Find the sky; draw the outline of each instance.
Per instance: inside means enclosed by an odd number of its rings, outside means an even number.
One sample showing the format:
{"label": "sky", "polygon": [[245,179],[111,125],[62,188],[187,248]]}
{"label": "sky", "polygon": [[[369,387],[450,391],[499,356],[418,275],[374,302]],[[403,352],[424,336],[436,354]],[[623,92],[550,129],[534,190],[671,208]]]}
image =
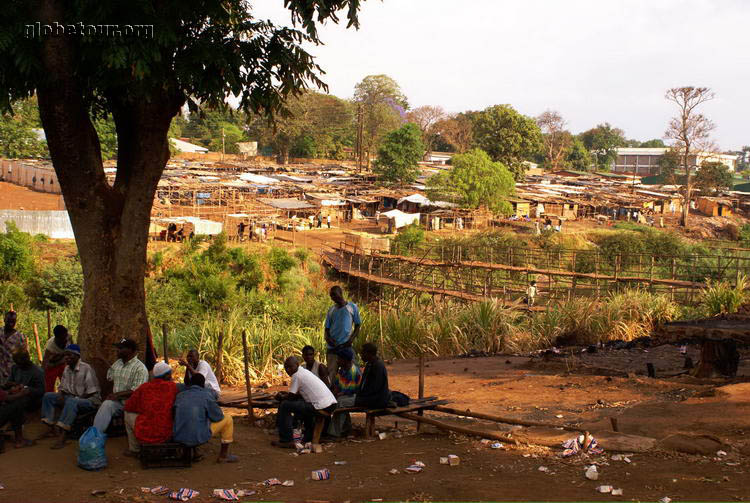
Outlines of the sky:
{"label": "sky", "polygon": [[[558,110],[568,122],[570,132],[579,133],[605,121],[624,130],[627,137],[642,140],[662,138],[675,106],[664,99],[665,91],[671,87],[692,86],[710,87],[717,97],[701,109],[716,125],[713,138],[722,150],[733,150],[750,144],[750,39],[746,30],[750,19],[750,0],[365,0],[359,15],[360,29],[346,29],[346,12],[341,12],[342,24],[325,23],[319,30],[324,45],[307,47],[327,74],[323,76],[331,94],[344,98],[352,97],[355,84],[367,75],[385,74],[397,80],[412,106],[439,105],[449,112],[479,110],[495,104],[509,104],[527,116],[536,116],[547,109]],[[253,15],[291,26],[291,19],[281,0],[252,0]]]}

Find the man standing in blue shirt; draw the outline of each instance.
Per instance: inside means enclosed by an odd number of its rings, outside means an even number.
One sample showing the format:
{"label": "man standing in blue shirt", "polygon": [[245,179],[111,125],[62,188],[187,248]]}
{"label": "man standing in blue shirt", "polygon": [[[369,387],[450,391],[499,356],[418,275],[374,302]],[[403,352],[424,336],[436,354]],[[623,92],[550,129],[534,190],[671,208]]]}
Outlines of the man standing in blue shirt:
{"label": "man standing in blue shirt", "polygon": [[329,382],[333,382],[338,369],[337,352],[340,348],[351,347],[354,340],[360,331],[361,323],[359,310],[356,304],[345,300],[341,287],[337,285],[330,288],[330,296],[334,304],[328,311],[325,323],[325,336],[327,347],[326,363],[329,371]]}

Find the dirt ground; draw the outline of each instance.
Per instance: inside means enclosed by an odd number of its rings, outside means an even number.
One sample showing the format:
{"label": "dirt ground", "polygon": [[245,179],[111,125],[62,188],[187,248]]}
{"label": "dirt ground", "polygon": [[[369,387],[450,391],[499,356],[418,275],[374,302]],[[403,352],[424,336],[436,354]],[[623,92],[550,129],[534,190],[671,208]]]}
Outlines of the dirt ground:
{"label": "dirt ground", "polygon": [[[211,495],[214,488],[251,489],[257,493],[240,501],[344,501],[569,500],[610,500],[655,501],[667,496],[675,500],[741,501],[748,498],[747,443],[746,432],[750,432],[750,366],[743,359],[738,378],[731,382],[680,377],[650,379],[645,376],[645,362],[653,362],[658,376],[680,372],[683,360],[675,345],[656,348],[608,351],[543,361],[539,358],[507,356],[429,360],[426,365],[426,393],[451,400],[453,406],[504,416],[580,426],[595,434],[610,429],[608,417],[618,417],[620,432],[652,437],[660,441],[674,434],[684,434],[683,443],[660,444],[650,451],[629,456],[631,463],[612,459],[612,450],[598,456],[559,457],[560,449],[504,442],[505,450],[490,449],[477,438],[442,433],[428,426],[419,435],[410,421],[379,419],[378,430],[389,432],[385,440],[364,441],[359,435],[342,443],[326,444],[324,453],[298,456],[269,446],[274,432],[250,424],[241,410],[227,409],[236,419],[234,452],[241,457],[237,465],[216,465],[213,461],[219,446],[214,439],[203,450],[207,458],[188,469],[142,469],[136,461],[121,455],[126,446],[125,438],[111,438],[108,444],[109,467],[100,472],[87,472],[75,467],[76,443],[60,451],[49,450],[49,439],[25,450],[10,448],[0,456],[0,502],[167,501],[165,496],[144,495],[139,488],[146,486],[190,487],[202,493],[194,501],[218,501]],[[392,388],[416,396],[418,373],[415,361],[399,361],[388,364]],[[510,432],[511,426],[428,412],[428,416],[485,431]],[[272,477],[294,481],[294,487],[261,487],[257,483]],[[327,467],[333,475],[328,481],[311,481],[310,471]],[[586,464],[598,463],[600,478],[594,482],[583,477]],[[601,484],[623,489],[623,496],[602,495],[595,491]],[[422,473],[408,474],[402,470],[416,459],[427,465]],[[440,456],[459,455],[460,465],[452,467],[439,464]],[[717,456],[716,449],[703,435],[717,438],[727,455]],[[30,437],[43,431],[38,423],[27,427]],[[696,446],[703,448],[705,454],[685,453]],[[94,490],[107,491],[103,496],[91,496]],[[694,360],[698,349],[690,348]]]}
{"label": "dirt ground", "polygon": [[61,210],[61,196],[56,194],[44,193],[35,191],[28,188],[6,182],[0,182],[0,209],[12,209],[16,210],[20,209],[31,210]]}

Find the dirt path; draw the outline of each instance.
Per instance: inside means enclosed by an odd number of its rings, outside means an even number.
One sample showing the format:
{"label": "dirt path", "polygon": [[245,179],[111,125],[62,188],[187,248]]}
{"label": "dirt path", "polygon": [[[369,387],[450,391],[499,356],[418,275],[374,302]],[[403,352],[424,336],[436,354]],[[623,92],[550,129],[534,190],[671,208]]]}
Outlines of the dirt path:
{"label": "dirt path", "polygon": [[[107,447],[110,465],[102,472],[90,473],[75,467],[76,447],[74,443],[62,451],[51,451],[46,440],[34,448],[0,454],[0,482],[7,488],[0,492],[1,502],[166,501],[166,497],[143,495],[138,487],[162,485],[194,488],[202,493],[196,501],[218,501],[210,495],[214,488],[256,489],[257,494],[241,501],[363,501],[381,497],[384,501],[517,500],[630,500],[655,501],[667,495],[674,500],[740,501],[747,496],[747,458],[738,453],[750,428],[750,384],[741,384],[715,389],[717,383],[687,379],[649,379],[643,376],[616,377],[621,368],[642,369],[646,360],[654,362],[660,375],[678,368],[682,359],[674,345],[660,348],[625,350],[549,362],[518,357],[459,358],[428,361],[426,369],[426,392],[450,399],[454,406],[521,418],[581,424],[593,430],[608,428],[608,416],[618,416],[621,431],[662,438],[675,433],[714,434],[727,444],[728,456],[682,454],[659,449],[630,457],[633,463],[611,460],[611,453],[588,460],[584,457],[558,458],[559,449],[507,446],[509,450],[492,450],[473,438],[443,434],[427,428],[417,436],[412,423],[380,420],[379,429],[391,432],[387,439],[369,442],[353,441],[327,445],[323,454],[298,456],[270,447],[271,431],[249,426],[244,418],[237,417],[235,452],[242,458],[238,465],[218,466],[211,462],[219,447],[214,440],[204,450],[208,458],[189,469],[142,470],[136,461],[120,456],[126,445],[124,438],[111,439]],[[416,395],[417,371],[414,361],[399,361],[389,365],[392,388]],[[452,419],[474,429],[507,430],[507,426],[456,418]],[[294,480],[294,487],[259,487],[257,483],[271,477]],[[600,479],[595,482],[583,477],[585,463],[600,462]],[[594,490],[603,483],[624,489],[623,497],[602,496]],[[333,473],[330,481],[310,481],[310,471],[326,467]],[[407,474],[402,470],[414,460],[421,460],[427,465],[421,474]],[[454,453],[462,459],[458,467],[439,465],[439,457]],[[41,431],[39,424],[30,424],[27,431],[34,436]],[[105,497],[90,496],[92,490],[107,490]],[[740,375],[750,374],[746,361],[742,362]],[[447,419],[445,415],[430,413],[434,418]],[[388,474],[391,469],[400,470],[397,475]],[[226,410],[242,416],[244,411]]]}
{"label": "dirt path", "polygon": [[28,188],[6,182],[0,182],[0,209],[27,210],[61,210],[61,196],[56,194],[45,193],[34,191]]}

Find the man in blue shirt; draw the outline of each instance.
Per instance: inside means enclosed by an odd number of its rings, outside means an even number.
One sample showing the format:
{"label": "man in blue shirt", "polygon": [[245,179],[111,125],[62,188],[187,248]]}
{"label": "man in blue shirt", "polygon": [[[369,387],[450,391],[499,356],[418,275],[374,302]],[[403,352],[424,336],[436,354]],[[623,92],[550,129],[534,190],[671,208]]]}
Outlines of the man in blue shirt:
{"label": "man in blue shirt", "polygon": [[238,457],[229,453],[229,446],[233,441],[233,421],[231,416],[224,414],[218,405],[213,393],[204,387],[205,379],[202,374],[196,373],[191,377],[190,386],[176,396],[174,407],[173,441],[195,448],[209,441],[212,436],[221,436],[221,447],[217,463],[238,462]]}
{"label": "man in blue shirt", "polygon": [[333,382],[338,369],[337,352],[340,348],[351,347],[354,340],[360,331],[361,323],[359,310],[356,304],[345,300],[341,287],[337,285],[330,288],[330,296],[334,303],[327,313],[325,324],[325,336],[327,347],[326,363],[329,371],[329,382]]}

